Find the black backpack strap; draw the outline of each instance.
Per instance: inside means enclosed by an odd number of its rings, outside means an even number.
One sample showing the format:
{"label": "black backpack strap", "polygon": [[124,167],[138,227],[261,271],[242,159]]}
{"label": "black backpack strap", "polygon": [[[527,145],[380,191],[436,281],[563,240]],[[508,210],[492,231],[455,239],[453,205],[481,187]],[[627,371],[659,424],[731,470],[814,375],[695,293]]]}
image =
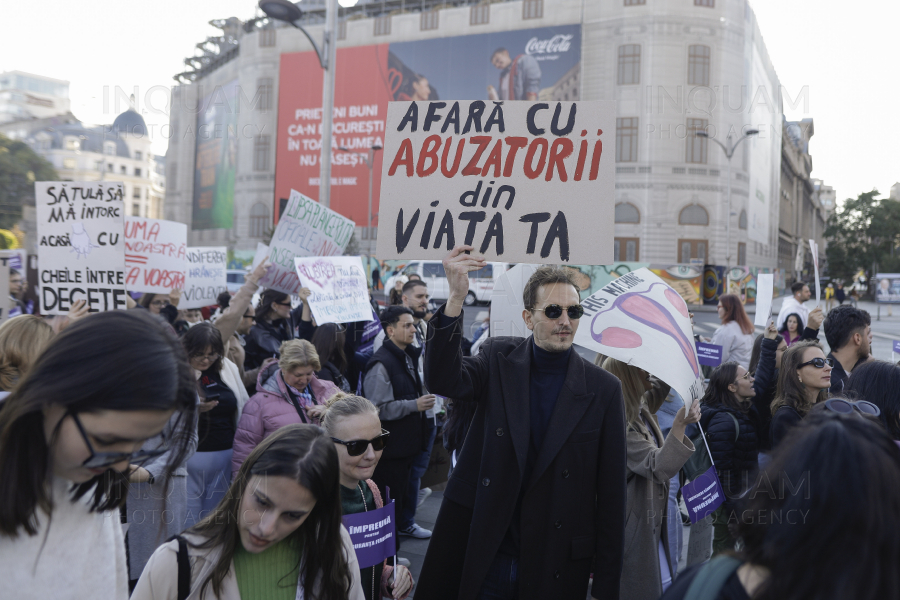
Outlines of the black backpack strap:
{"label": "black backpack strap", "polygon": [[701,566],[691,583],[683,600],[715,600],[719,595],[724,584],[741,565],[741,561],[731,556],[720,555],[714,558],[709,562]]}
{"label": "black backpack strap", "polygon": [[186,600],[190,594],[191,580],[191,570],[186,539],[178,534],[175,538],[178,543],[177,564],[178,568],[177,585],[177,600]]}

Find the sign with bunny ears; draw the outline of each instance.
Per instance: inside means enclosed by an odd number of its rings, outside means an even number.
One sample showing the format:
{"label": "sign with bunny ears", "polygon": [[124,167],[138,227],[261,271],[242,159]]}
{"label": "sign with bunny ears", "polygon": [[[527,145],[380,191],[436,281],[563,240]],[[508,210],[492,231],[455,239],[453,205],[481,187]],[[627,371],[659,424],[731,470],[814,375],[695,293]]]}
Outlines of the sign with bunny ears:
{"label": "sign with bunny ears", "polygon": [[575,344],[642,369],[664,381],[682,396],[687,407],[703,394],[703,377],[695,346],[688,308],[681,296],[661,279],[645,267],[617,278],[582,302],[585,312],[581,320],[574,339]]}

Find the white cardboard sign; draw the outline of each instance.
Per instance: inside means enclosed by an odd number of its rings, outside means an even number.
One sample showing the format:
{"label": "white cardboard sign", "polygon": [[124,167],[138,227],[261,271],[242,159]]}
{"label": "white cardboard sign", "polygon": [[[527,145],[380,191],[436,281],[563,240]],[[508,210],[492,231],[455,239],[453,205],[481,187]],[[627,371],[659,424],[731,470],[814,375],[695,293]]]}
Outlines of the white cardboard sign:
{"label": "white cardboard sign", "polygon": [[503,336],[528,337],[532,335],[532,331],[528,329],[522,316],[524,307],[523,296],[525,285],[530,277],[540,266],[535,264],[524,264],[520,263],[503,273],[495,283],[491,298],[490,323],[490,336]]}
{"label": "white cardboard sign", "polygon": [[7,250],[5,251],[0,251],[0,324],[9,318],[10,303],[9,274],[14,259],[17,255],[13,254],[16,250]]}
{"label": "white cardboard sign", "polygon": [[127,217],[125,221],[125,259],[127,271],[126,282],[129,291],[151,293],[167,294],[174,289],[184,290],[187,265],[187,227],[184,223],[138,217]]}
{"label": "white cardboard sign", "polygon": [[309,298],[310,309],[318,324],[363,321],[373,321],[373,314],[368,294],[367,277],[360,257],[342,257],[299,257],[294,259],[297,274],[302,287],[309,288],[312,293]]}
{"label": "white cardboard sign", "polygon": [[535,263],[607,264],[613,262],[615,159],[615,102],[488,102],[478,101],[390,102],[388,109],[380,202],[377,254],[381,259],[442,259],[455,245],[469,244],[491,261]]}
{"label": "white cardboard sign", "polygon": [[127,308],[124,255],[124,184],[107,182],[36,182],[35,187],[41,314],[48,315],[68,314],[74,301],[85,299],[91,311],[102,311]]}
{"label": "white cardboard sign", "polygon": [[811,250],[815,274],[816,298],[817,306],[821,306],[821,290],[819,269],[818,256],[818,245],[813,239],[808,240]]}
{"label": "white cardboard sign", "polygon": [[227,291],[227,247],[189,247],[186,254],[188,264],[184,290],[178,308],[185,309],[200,308],[216,304],[218,295],[222,292]]}
{"label": "white cardboard sign", "polygon": [[774,291],[774,274],[759,274],[757,278],[756,310],[754,324],[757,326],[766,327],[771,316]]}
{"label": "white cardboard sign", "polygon": [[[294,259],[298,257],[317,256],[340,256],[349,242],[355,227],[355,222],[292,189],[287,206],[280,218],[267,250],[272,266],[259,284],[266,288],[270,288],[289,294],[296,294],[301,287],[295,268]],[[259,244],[253,263],[261,262],[260,252],[266,247]]]}
{"label": "white cardboard sign", "polygon": [[642,369],[664,381],[682,396],[687,407],[703,394],[703,378],[695,347],[687,304],[677,292],[647,268],[642,268],[615,279],[582,302],[585,312],[575,336],[574,343],[586,348]]}

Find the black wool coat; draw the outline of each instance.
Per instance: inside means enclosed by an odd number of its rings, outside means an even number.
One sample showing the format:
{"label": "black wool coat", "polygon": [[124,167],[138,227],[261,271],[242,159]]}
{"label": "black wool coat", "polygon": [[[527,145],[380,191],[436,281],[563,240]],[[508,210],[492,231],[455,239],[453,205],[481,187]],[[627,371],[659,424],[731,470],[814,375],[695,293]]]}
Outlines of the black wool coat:
{"label": "black wool coat", "polygon": [[564,381],[530,479],[523,481],[530,434],[530,369],[533,352],[531,339],[504,337],[486,339],[477,356],[464,358],[461,351],[462,316],[449,327],[435,328],[424,365],[428,390],[460,402],[477,402],[477,408],[456,466],[451,475],[415,595],[432,600],[469,600],[476,597],[511,522],[519,493],[524,488],[520,525],[521,545],[518,569],[519,599],[585,600],[590,574],[594,576],[591,596],[604,599],[618,599],[623,557],[626,492],[626,451],[623,397],[618,379],[572,352]]}

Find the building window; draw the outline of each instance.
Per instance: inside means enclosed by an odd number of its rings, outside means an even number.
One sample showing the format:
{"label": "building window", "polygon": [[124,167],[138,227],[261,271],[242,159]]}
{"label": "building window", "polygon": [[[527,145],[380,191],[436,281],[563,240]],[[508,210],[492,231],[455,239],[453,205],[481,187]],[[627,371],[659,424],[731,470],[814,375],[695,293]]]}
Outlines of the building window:
{"label": "building window", "polygon": [[420,30],[424,31],[427,30],[437,30],[439,27],[439,17],[440,11],[436,9],[421,12],[420,20]]}
{"label": "building window", "polygon": [[618,238],[614,238],[614,261],[618,262],[620,261],[633,262],[639,260],[639,238]]}
{"label": "building window", "polygon": [[76,167],[76,159],[72,158],[64,158],[63,161],[63,168],[68,169],[75,169]]}
{"label": "building window", "polygon": [[694,5],[696,6],[700,6],[714,8],[715,6],[715,0],[694,0]]}
{"label": "building window", "polygon": [[707,119],[698,119],[688,118],[687,123],[686,152],[686,162],[703,164],[707,164],[707,156],[708,142],[707,138],[697,136],[697,132],[706,132],[708,125]]}
{"label": "building window", "polygon": [[132,206],[132,216],[138,217],[141,216],[140,211],[141,207],[139,203],[133,203]]}
{"label": "building window", "polygon": [[135,151],[134,156],[135,160],[139,161],[143,160],[142,152],[140,151]]}
{"label": "building window", "polygon": [[276,29],[272,27],[267,27],[259,31],[259,47],[274,47],[276,44]]}
{"label": "building window", "polygon": [[626,202],[615,204],[615,223],[640,223],[640,214],[638,209],[633,204]]}
{"label": "building window", "polygon": [[386,15],[388,16],[376,17],[374,20],[374,35],[376,36],[389,35],[391,32],[391,15]]}
{"label": "building window", "polygon": [[533,19],[543,18],[543,0],[523,0],[523,20]]}
{"label": "building window", "polygon": [[114,170],[114,166],[112,163],[108,163],[107,166],[107,171],[109,172],[113,172]]}
{"label": "building window", "polygon": [[79,140],[74,137],[65,137],[65,150],[75,151],[79,150],[80,146]]}
{"label": "building window", "polygon": [[137,166],[134,170],[134,176],[136,177],[140,177],[142,176],[142,172],[141,168],[137,168]]}
{"label": "building window", "polygon": [[616,162],[633,162],[637,161],[637,148],[639,119],[635,117],[630,118],[616,118]]}
{"label": "building window", "polygon": [[128,174],[127,173],[127,168],[125,165],[121,165],[120,168],[120,173],[124,175]]}
{"label": "building window", "polygon": [[270,77],[257,79],[257,95],[259,99],[257,105],[257,110],[261,112],[266,112],[272,109],[272,106],[274,79]]}
{"label": "building window", "polygon": [[679,215],[679,225],[698,225],[705,226],[709,224],[709,217],[705,208],[698,204],[691,204],[682,209]]}
{"label": "building window", "polygon": [[701,262],[705,263],[707,259],[707,240],[680,239],[678,242],[678,262],[681,263]]}
{"label": "building window", "polygon": [[[742,210],[739,216],[739,224],[738,222],[739,229],[746,230],[747,228],[747,215],[746,210]],[[738,264],[744,264],[743,262]]]}
{"label": "building window", "polygon": [[480,4],[471,6],[470,13],[470,25],[488,24],[490,20],[490,4]]}
{"label": "building window", "polygon": [[258,135],[254,141],[254,171],[267,171],[269,167],[270,141],[271,135]]}
{"label": "building window", "polygon": [[689,63],[688,85],[709,86],[710,56],[710,47],[703,45],[691,45],[689,48]]}
{"label": "building window", "polygon": [[746,252],[747,248],[746,243],[740,242],[739,241],[738,246],[737,265],[747,265]]}
{"label": "building window", "polygon": [[136,199],[141,199],[142,192],[141,188],[136,186],[133,190],[133,198]]}
{"label": "building window", "polygon": [[646,4],[646,0],[624,0],[624,6],[629,6],[644,5]]}
{"label": "building window", "polygon": [[250,212],[250,227],[249,236],[255,238],[261,238],[265,236],[266,232],[270,225],[269,207],[265,204],[260,202],[253,205]]}
{"label": "building window", "polygon": [[338,25],[338,40],[345,40],[347,36],[347,21],[340,21]]}
{"label": "building window", "polygon": [[636,44],[619,45],[618,52],[618,68],[617,83],[621,85],[640,84],[640,68],[641,46]]}

